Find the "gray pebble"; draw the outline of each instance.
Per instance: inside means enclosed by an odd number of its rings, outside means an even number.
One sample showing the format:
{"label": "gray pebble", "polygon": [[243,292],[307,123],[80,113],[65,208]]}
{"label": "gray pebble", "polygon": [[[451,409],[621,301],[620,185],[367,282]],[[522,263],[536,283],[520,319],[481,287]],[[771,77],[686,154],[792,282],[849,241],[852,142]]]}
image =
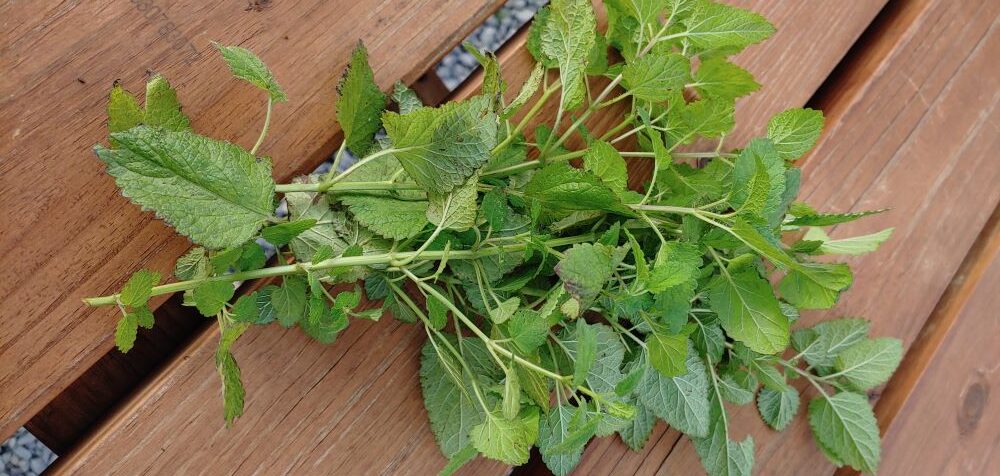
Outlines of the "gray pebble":
{"label": "gray pebble", "polygon": [[514,13],[514,15],[517,19],[523,23],[528,21],[534,16],[534,11],[528,10],[519,10]]}
{"label": "gray pebble", "polygon": [[475,58],[471,55],[462,55],[460,58],[460,62],[464,65],[468,67],[473,67],[477,65],[478,64]]}
{"label": "gray pebble", "polygon": [[45,461],[39,458],[35,458],[30,460],[29,466],[31,471],[35,473],[41,473],[45,470],[48,465]]}

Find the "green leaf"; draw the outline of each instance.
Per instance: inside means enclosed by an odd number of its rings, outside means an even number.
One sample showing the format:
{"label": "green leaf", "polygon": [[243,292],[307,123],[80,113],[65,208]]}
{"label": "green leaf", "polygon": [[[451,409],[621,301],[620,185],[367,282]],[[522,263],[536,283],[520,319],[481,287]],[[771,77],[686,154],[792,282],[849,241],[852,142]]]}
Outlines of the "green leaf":
{"label": "green leaf", "polygon": [[719,137],[725,134],[735,126],[734,115],[734,101],[708,97],[685,105],[680,114],[681,125],[679,129],[668,131],[670,135],[676,143],[685,144],[691,143],[699,136],[707,138]]}
{"label": "green leaf", "polygon": [[[299,320],[298,324],[304,332],[315,340],[323,344],[330,344],[334,343],[339,333],[348,327],[349,322],[345,313],[343,307],[336,307],[326,308],[324,304],[317,309],[322,309],[316,319],[309,318]],[[318,297],[322,303],[322,297]]]}
{"label": "green leaf", "polygon": [[426,300],[426,304],[429,320],[433,329],[440,330],[444,328],[447,324],[447,308],[443,302],[433,295],[429,295]]}
{"label": "green leaf", "polygon": [[215,355],[216,366],[222,380],[223,390],[224,416],[227,426],[231,425],[235,419],[243,414],[244,408],[245,391],[241,379],[241,371],[231,352],[231,346],[247,328],[249,324],[240,324],[229,327],[223,327],[219,345]]}
{"label": "green leaf", "polygon": [[548,412],[550,403],[550,390],[548,377],[542,375],[525,367],[518,365],[514,369],[517,374],[523,390],[533,403],[539,406],[543,412]]}
{"label": "green leaf", "polygon": [[138,326],[138,316],[134,313],[126,313],[117,323],[115,334],[115,343],[120,352],[126,353],[133,348],[137,336]]}
{"label": "green leaf", "polygon": [[470,437],[475,448],[485,456],[510,465],[521,465],[527,463],[530,455],[530,449],[538,439],[539,423],[539,415],[537,407],[527,407],[514,419],[510,421],[497,412],[491,412],[487,414],[485,420],[474,427],[470,432]]}
{"label": "green leaf", "polygon": [[190,129],[189,120],[181,111],[181,107],[177,99],[176,94],[166,79],[159,75],[154,75],[147,83],[145,108],[140,107],[134,96],[123,88],[117,83],[113,86],[108,103],[109,131],[113,133],[127,130],[142,124],[175,131]]}
{"label": "green leaf", "polygon": [[395,150],[394,154],[408,174],[426,191],[444,194],[463,184],[490,159],[492,148],[496,145],[498,124],[496,115],[490,111],[490,99],[481,95],[461,102],[452,102],[437,108],[422,107],[404,115],[391,112],[383,113],[383,124]]}
{"label": "green leaf", "polygon": [[[600,394],[609,395],[613,394],[617,385],[624,377],[621,371],[621,365],[624,360],[625,348],[615,331],[611,328],[602,324],[589,325],[579,319],[574,333],[568,327],[558,336],[565,347],[567,354],[575,363],[574,379],[577,383],[584,382],[592,390]],[[582,380],[575,379],[582,376]]]}
{"label": "green leaf", "polygon": [[651,53],[638,58],[628,63],[622,70],[623,83],[629,92],[637,99],[653,102],[663,102],[670,98],[671,92],[683,88],[690,78],[690,64],[688,58],[678,53],[662,54]]}
{"label": "green leaf", "polygon": [[820,136],[824,125],[824,119],[822,111],[805,108],[796,108],[784,111],[772,117],[768,124],[768,138],[773,142],[778,153],[782,159],[791,161],[799,159],[814,147]]}
{"label": "green leaf", "polygon": [[853,281],[853,275],[848,265],[841,263],[804,263],[791,270],[779,283],[779,289],[784,299],[799,309],[830,309],[836,302],[840,293],[848,288]]}
{"label": "green leaf", "polygon": [[123,305],[133,307],[138,307],[146,304],[150,298],[153,287],[160,281],[160,274],[146,269],[142,269],[133,274],[128,281],[124,284],[119,296],[119,300]]}
{"label": "green leaf", "polygon": [[495,187],[486,192],[483,197],[481,203],[482,213],[488,224],[493,231],[497,231],[502,230],[508,214],[507,198],[503,190],[499,187]]}
{"label": "green leaf", "polygon": [[692,441],[705,469],[709,476],[749,476],[753,465],[754,455],[754,443],[751,436],[738,443],[730,440],[728,434],[728,425],[723,404],[714,394],[711,400],[710,423],[707,437],[692,437]]}
{"label": "green leaf", "polygon": [[236,247],[253,238],[262,225],[273,213],[274,183],[269,162],[256,160],[252,155],[232,144],[217,141],[185,131],[173,132],[142,126],[111,135],[118,148],[110,150],[97,145],[94,150],[106,164],[108,173],[114,176],[122,194],[145,209],[150,209],[194,242],[211,249]]}
{"label": "green leaf", "polygon": [[472,175],[466,183],[446,194],[428,193],[429,204],[426,213],[426,219],[433,224],[442,228],[464,231],[474,226],[477,213],[477,199],[478,175]]}
{"label": "green leaf", "polygon": [[618,194],[613,190],[600,178],[591,172],[574,168],[564,163],[553,163],[536,172],[525,187],[523,195],[527,198],[537,200],[545,210],[602,210],[631,215],[630,211],[622,205]]}
{"label": "green leaf", "polygon": [[650,272],[646,287],[650,292],[658,293],[691,280],[695,277],[702,262],[701,253],[697,246],[682,242],[672,241],[663,244],[658,251],[653,268]]}
{"label": "green leaf", "polygon": [[395,240],[402,240],[415,236],[427,225],[428,201],[399,200],[392,198],[371,195],[353,194],[339,197],[341,201],[346,205],[356,220],[362,225],[374,232],[384,237]]}
{"label": "green leaf", "polygon": [[802,353],[811,366],[818,367],[832,367],[840,352],[866,338],[870,328],[870,324],[867,320],[846,318],[824,321],[811,328],[796,331],[793,341],[796,350]]}
{"label": "green leaf", "polygon": [[283,327],[290,327],[301,320],[305,316],[306,306],[307,282],[300,277],[288,276],[283,279],[282,285],[271,293],[271,301],[276,318]]}
{"label": "green leaf", "polygon": [[683,332],[676,334],[669,334],[659,326],[653,326],[653,332],[648,334],[645,341],[648,350],[650,363],[657,370],[664,375],[673,377],[682,375],[688,371],[686,363],[688,348],[688,335],[694,331],[694,327],[689,327]]}
{"label": "green leaf", "polygon": [[756,270],[744,268],[736,271],[724,272],[713,280],[707,293],[711,307],[718,315],[720,321],[727,334],[736,340],[746,344],[750,349],[763,354],[775,354],[785,349],[789,341],[789,320],[783,313],[769,283],[758,275]]}
{"label": "green leaf", "polygon": [[763,420],[772,428],[778,431],[783,431],[795,416],[798,410],[800,403],[800,396],[798,391],[794,387],[788,386],[781,392],[766,388],[762,389],[758,395],[757,400],[757,408]]}
{"label": "green leaf", "polygon": [[573,384],[578,386],[584,383],[597,358],[597,334],[595,329],[586,323],[584,319],[579,319],[575,329],[574,340],[567,341],[568,354],[573,361]]}
{"label": "green leaf", "polygon": [[881,244],[888,240],[895,228],[888,228],[875,233],[834,240],[829,237],[821,228],[809,228],[802,240],[817,241],[821,242],[817,250],[820,254],[837,255],[859,255],[871,252],[876,251]]}
{"label": "green leaf", "polygon": [[796,217],[785,224],[792,226],[830,226],[838,224],[850,222],[867,216],[879,214],[888,210],[888,209],[875,210],[837,214],[831,214],[817,213],[811,209],[808,213],[802,213],[792,210],[792,214]]}
{"label": "green leaf", "polygon": [[640,451],[646,444],[656,422],[656,415],[646,406],[640,403],[636,403],[636,412],[632,420],[623,428],[619,430],[619,434],[628,447],[634,451]]}
{"label": "green leaf", "polygon": [[464,375],[456,381],[457,376],[462,375],[461,366],[449,356],[445,359],[439,356],[431,339],[422,348],[420,375],[422,394],[435,438],[444,455],[449,458],[454,456],[465,447],[471,444],[470,431],[473,427],[484,421],[485,415]]}
{"label": "green leaf", "polygon": [[526,40],[525,47],[536,61],[546,69],[553,69],[559,66],[556,60],[546,54],[542,48],[542,33],[545,31],[551,11],[550,7],[547,5],[538,10],[531,22],[529,29],[528,36]]}
{"label": "green leaf", "polygon": [[528,354],[543,344],[548,336],[549,324],[541,315],[534,311],[526,309],[519,309],[513,315],[507,323],[507,334],[519,351],[524,354]]}
{"label": "green leaf", "polygon": [[704,436],[708,434],[709,426],[709,385],[706,368],[703,362],[695,353],[689,351],[686,363],[688,372],[678,377],[669,377],[657,371],[647,370],[636,391],[640,402],[651,410],[654,414],[663,419],[672,427],[690,436]]}
{"label": "green leaf", "polygon": [[130,312],[135,315],[138,326],[148,329],[153,328],[155,323],[155,317],[151,310],[147,306],[143,305],[135,308]]}
{"label": "green leaf", "polygon": [[490,317],[493,322],[500,325],[510,319],[519,308],[521,303],[519,298],[515,296],[508,299],[499,304],[497,307],[490,309]]}
{"label": "green leaf", "polygon": [[450,457],[448,463],[441,471],[438,476],[449,476],[458,471],[461,467],[470,462],[479,454],[475,447],[470,443]]}
{"label": "green leaf", "polygon": [[474,57],[481,66],[483,73],[482,77],[481,94],[492,99],[494,103],[493,110],[499,113],[502,106],[500,100],[506,90],[506,84],[503,80],[500,73],[500,67],[496,57],[492,52],[482,52],[469,41],[465,41],[462,45],[463,49]]}
{"label": "green leaf", "polygon": [[294,220],[265,227],[261,232],[261,237],[276,247],[280,247],[286,245],[296,237],[316,225],[317,220],[311,219]]}
{"label": "green leaf", "polygon": [[875,474],[880,458],[879,432],[876,419],[866,397],[855,393],[843,392],[829,397],[817,397],[810,402],[808,411],[810,424],[814,437],[819,445],[843,464],[849,465],[858,470]]}
{"label": "green leaf", "polygon": [[589,0],[553,0],[548,7],[549,13],[540,33],[541,50],[545,56],[555,59],[558,63],[562,88],[561,104],[564,110],[572,110],[584,100],[586,84],[584,80],[588,56],[595,42],[596,19],[592,4]]}
{"label": "green leaf", "polygon": [[528,77],[523,84],[517,95],[506,107],[500,117],[504,120],[511,118],[526,105],[528,101],[540,87],[545,72],[545,68],[541,63],[537,63]]}
{"label": "green leaf", "polygon": [[285,102],[287,98],[271,72],[261,60],[250,50],[240,47],[215,44],[231,70],[233,75],[267,91],[271,99],[276,102]]}
{"label": "green leaf", "polygon": [[154,75],[147,83],[145,106],[145,111],[142,122],[147,125],[175,131],[190,130],[189,120],[181,111],[181,107],[175,92],[166,79],[159,75]]}
{"label": "green leaf", "polygon": [[[751,214],[765,219],[769,224],[777,225],[783,212],[782,203],[785,187],[785,165],[768,139],[754,138],[741,152],[734,164],[732,200],[733,206],[740,214]],[[749,217],[752,221],[755,217]]]}
{"label": "green leaf", "polygon": [[733,234],[759,254],[765,257],[778,268],[784,269],[797,268],[802,266],[797,262],[783,250],[781,248],[780,242],[769,233],[765,235],[766,231],[760,228],[750,224],[742,219],[738,218],[734,220],[734,225],[731,230]]}
{"label": "green leaf", "polygon": [[193,289],[193,297],[197,308],[200,313],[206,317],[210,317],[214,316],[221,311],[233,296],[235,292],[235,288],[231,282],[221,281],[211,281],[200,284]]}
{"label": "green leaf", "polygon": [[735,99],[749,94],[758,90],[760,86],[749,72],[722,58],[711,58],[702,62],[694,75],[694,81],[690,86],[694,87],[702,97],[715,97],[727,99]]}
{"label": "green leaf", "polygon": [[561,404],[555,407],[542,421],[538,446],[545,464],[556,476],[564,476],[569,474],[578,464],[587,441],[594,436],[599,419],[588,419],[586,409],[565,404]]}
{"label": "green leaf", "polygon": [[589,305],[598,295],[613,274],[612,249],[606,246],[598,244],[585,243],[576,245],[566,251],[564,257],[556,266],[555,271],[563,281],[566,291],[573,296],[584,305]]}
{"label": "green leaf", "polygon": [[337,87],[339,97],[336,104],[336,117],[344,133],[344,139],[349,150],[358,156],[364,156],[372,150],[374,134],[381,129],[380,117],[388,100],[375,82],[373,72],[368,62],[368,55],[365,46],[359,41],[352,54],[350,62]]}
{"label": "green leaf", "polygon": [[[233,305],[230,314],[233,321],[243,323],[256,323],[260,321],[260,309],[257,302],[258,296],[251,294],[252,295],[242,296],[237,299]],[[255,294],[261,292],[257,291]]]}
{"label": "green leaf", "polygon": [[394,85],[392,99],[398,106],[400,114],[407,114],[412,111],[424,106],[423,102],[415,92],[400,81],[397,81]]}
{"label": "green leaf", "polygon": [[683,31],[669,36],[684,38],[698,50],[702,51],[722,48],[726,48],[730,51],[737,51],[747,46],[764,40],[774,33],[774,28],[768,21],[758,14],[738,8],[706,0],[702,0],[697,3],[690,16],[683,21]]}
{"label": "green leaf", "polygon": [[124,131],[141,124],[144,119],[144,111],[139,105],[135,97],[116,82],[113,86],[109,95],[107,110],[108,116],[108,127],[110,133]]}
{"label": "green leaf", "polygon": [[711,359],[713,361],[719,361],[725,349],[726,340],[722,329],[718,322],[710,322],[712,323],[699,325],[695,331],[691,336],[692,341],[699,354]]}
{"label": "green leaf", "polygon": [[745,370],[728,367],[722,368],[718,371],[719,377],[716,384],[723,399],[738,405],[746,405],[752,401],[759,385],[758,380],[751,374]]}
{"label": "green leaf", "polygon": [[240,271],[248,271],[262,268],[266,263],[267,257],[262,246],[255,241],[250,241],[241,248],[241,253],[237,262],[237,266]]}
{"label": "green leaf", "polygon": [[617,192],[625,191],[627,184],[627,175],[626,164],[620,153],[609,143],[600,140],[590,143],[583,159],[585,169],[600,178],[608,187]]}
{"label": "green leaf", "polygon": [[868,390],[886,382],[899,365],[903,352],[901,340],[891,338],[879,338],[877,339],[866,339],[856,343],[840,352],[835,361],[836,375],[842,378],[853,388],[859,390]]}

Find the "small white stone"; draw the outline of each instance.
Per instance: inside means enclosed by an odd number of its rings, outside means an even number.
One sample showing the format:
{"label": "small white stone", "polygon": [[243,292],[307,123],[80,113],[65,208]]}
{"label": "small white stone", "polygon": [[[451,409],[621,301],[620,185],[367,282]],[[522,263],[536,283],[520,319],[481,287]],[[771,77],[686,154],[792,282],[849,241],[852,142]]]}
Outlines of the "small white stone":
{"label": "small white stone", "polygon": [[19,458],[23,460],[30,460],[32,456],[31,452],[28,448],[21,446],[23,447],[18,447],[14,449],[14,455]]}
{"label": "small white stone", "polygon": [[39,458],[31,459],[29,464],[30,470],[40,475],[48,466],[45,461]]}
{"label": "small white stone", "polygon": [[460,59],[462,65],[469,67],[474,67],[478,64],[475,58],[470,54],[468,55],[463,55]]}
{"label": "small white stone", "polygon": [[517,19],[522,22],[526,22],[530,20],[534,16],[534,12],[527,10],[519,10],[514,13],[514,15]]}

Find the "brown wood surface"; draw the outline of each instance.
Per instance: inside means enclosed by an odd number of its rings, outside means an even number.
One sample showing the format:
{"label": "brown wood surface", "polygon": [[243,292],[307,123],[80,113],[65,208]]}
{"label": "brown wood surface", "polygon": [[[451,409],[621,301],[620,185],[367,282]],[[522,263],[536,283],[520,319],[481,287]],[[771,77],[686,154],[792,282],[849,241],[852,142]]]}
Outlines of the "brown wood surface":
{"label": "brown wood surface", "polygon": [[174,84],[197,132],[250,145],[258,133],[264,110],[262,93],[233,79],[209,42],[213,40],[250,47],[270,65],[291,100],[275,108],[271,134],[260,152],[273,158],[276,178],[282,181],[312,168],[332,152],[338,136],[333,117],[334,86],[357,39],[363,39],[369,47],[377,81],[387,89],[394,80],[414,81],[500,4],[494,0],[317,1],[267,2],[248,10],[246,2],[158,2],[149,0],[107,2],[5,2],[0,8],[0,173],[0,295],[0,411],[0,436],[11,433],[111,349],[116,309],[88,309],[79,299],[116,290],[133,271],[144,266],[168,274],[173,262],[190,244],[161,223],[120,197],[89,148],[105,139],[105,97],[113,81],[120,78],[129,89],[142,92],[148,70],[164,74]]}
{"label": "brown wood surface", "polygon": [[[1000,441],[996,430],[1000,425],[1000,409],[995,396],[996,386],[1000,386],[1000,348],[996,345],[1000,332],[1000,247],[1000,213],[995,213],[992,225],[981,236],[975,253],[971,254],[949,294],[934,326],[926,329],[918,341],[941,345],[914,346],[902,368],[890,383],[890,388],[911,383],[909,397],[898,411],[885,434],[885,458],[880,469],[883,474],[923,474],[948,475],[990,474],[1000,467]],[[887,391],[877,409],[881,416],[888,412],[882,403],[890,399]],[[906,372],[916,367],[920,372]],[[919,358],[926,356],[934,360]]]}
{"label": "brown wood surface", "polygon": [[[848,74],[844,89],[827,107],[834,118],[824,138],[805,163],[801,198],[826,210],[841,211],[893,207],[883,215],[835,228],[834,237],[872,232],[890,226],[897,227],[892,239],[876,253],[850,260],[855,272],[855,284],[832,312],[806,314],[806,325],[826,316],[864,316],[872,320],[874,335],[900,337],[907,347],[917,337],[1000,198],[1000,164],[992,151],[999,146],[997,101],[1000,82],[995,59],[1000,55],[1000,34],[997,30],[1000,4],[993,1],[931,1],[906,3],[876,42],[861,52],[862,76]],[[813,445],[807,423],[800,417],[782,434],[763,429],[752,407],[731,412],[732,426],[754,434],[758,470],[763,474],[817,474],[834,470]],[[685,475],[699,464],[690,443],[683,439],[662,466]],[[886,458],[920,458],[915,454],[893,455],[894,442],[887,444]],[[811,389],[804,389],[806,399],[814,395]]]}
{"label": "brown wood surface", "polygon": [[[355,323],[334,346],[325,347],[313,344],[296,330],[253,329],[237,344],[236,355],[243,368],[248,390],[247,413],[231,430],[224,430],[219,415],[218,384],[211,358],[217,336],[212,332],[206,333],[78,450],[62,461],[61,472],[84,470],[97,472],[172,471],[197,467],[248,472],[265,466],[274,471],[317,472],[338,471],[424,473],[439,469],[444,463],[429,432],[417,381],[417,353],[424,336],[416,329],[385,321],[377,324]],[[766,84],[765,89],[739,104],[743,127],[733,136],[734,145],[761,131],[768,116],[785,108],[802,104],[826,77],[881,6],[881,2],[867,2],[863,5],[838,6],[828,2],[745,2],[736,3],[759,9],[780,27],[775,40],[752,48],[739,60]],[[516,48],[524,38],[521,34],[501,57],[508,82],[518,86],[532,63],[526,53]],[[593,131],[612,126],[619,118],[612,113],[594,117]],[[491,473],[502,472],[501,466],[479,460],[466,471]],[[810,62],[775,61],[775,57],[811,57]],[[475,83],[469,83],[460,95],[474,91]],[[622,452],[618,443],[613,451]]]}

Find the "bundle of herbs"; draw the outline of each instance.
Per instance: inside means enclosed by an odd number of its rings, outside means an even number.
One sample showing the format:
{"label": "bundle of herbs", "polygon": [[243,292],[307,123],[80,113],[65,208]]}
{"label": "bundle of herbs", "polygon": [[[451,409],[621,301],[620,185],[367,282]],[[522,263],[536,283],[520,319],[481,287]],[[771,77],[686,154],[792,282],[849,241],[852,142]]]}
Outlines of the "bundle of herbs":
{"label": "bundle of herbs", "polygon": [[[245,393],[231,346],[252,325],[296,326],[319,342],[331,344],[352,319],[379,319],[385,312],[425,330],[420,379],[431,427],[452,471],[479,454],[513,465],[526,463],[533,445],[556,475],[571,472],[591,437],[618,434],[631,449],[642,448],[658,417],[691,438],[708,474],[750,474],[754,439],[731,440],[726,406],[755,403],[763,420],[776,431],[785,428],[798,412],[801,396],[790,380],[803,379],[817,390],[806,411],[818,446],[835,463],[874,473],[880,454],[878,427],[864,392],[886,381],[902,357],[899,340],[868,337],[869,324],[860,318],[839,319],[792,331],[800,310],[831,308],[853,280],[847,264],[814,260],[819,255],[853,255],[873,251],[892,231],[834,241],[821,229],[875,213],[823,213],[795,200],[801,176],[793,164],[815,145],[824,122],[820,111],[793,108],[771,118],[765,135],[730,151],[723,140],[734,125],[734,101],[760,88],[751,75],[726,58],[772,35],[773,27],[756,13],[704,0],[607,0],[608,30],[599,34],[590,0],[556,0],[536,16],[526,45],[538,63],[516,94],[509,95],[495,56],[475,52],[484,69],[481,95],[431,108],[400,83],[389,97],[375,84],[365,49],[359,45],[339,86],[336,116],[345,137],[329,173],[276,185],[268,158],[255,155],[267,135],[272,106],[287,99],[273,75],[256,56],[241,47],[218,47],[234,74],[267,92],[267,118],[259,139],[250,149],[193,133],[168,82],[159,76],[148,82],[144,106],[117,84],[109,96],[110,144],[95,149],[124,196],[160,217],[198,246],[177,260],[174,283],[164,284],[156,271],[139,270],[116,295],[87,299],[90,305],[117,305],[123,313],[114,337],[122,352],[132,348],[138,327],[153,326],[149,297],[183,291],[184,303],[217,320],[222,333],[216,356],[227,424],[242,414]],[[620,122],[598,136],[587,128],[588,119],[619,102]],[[630,190],[626,156],[653,163],[651,176],[636,190]],[[235,281],[281,278],[233,301]],[[278,263],[268,266],[263,241],[278,247]],[[556,103],[553,121],[539,124],[539,112]],[[289,213],[279,218],[274,211],[283,197]],[[346,150],[360,159],[344,168]]]}

